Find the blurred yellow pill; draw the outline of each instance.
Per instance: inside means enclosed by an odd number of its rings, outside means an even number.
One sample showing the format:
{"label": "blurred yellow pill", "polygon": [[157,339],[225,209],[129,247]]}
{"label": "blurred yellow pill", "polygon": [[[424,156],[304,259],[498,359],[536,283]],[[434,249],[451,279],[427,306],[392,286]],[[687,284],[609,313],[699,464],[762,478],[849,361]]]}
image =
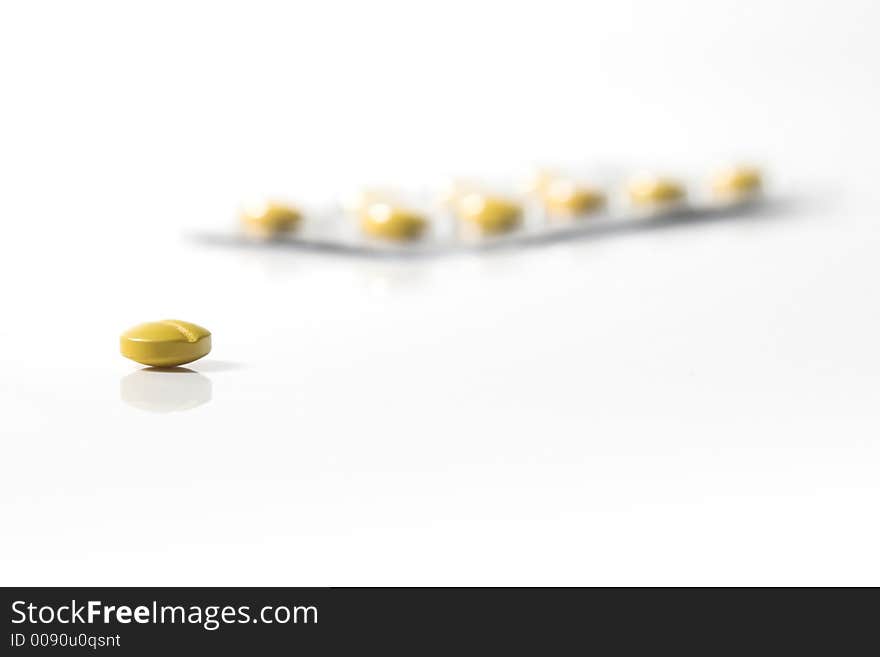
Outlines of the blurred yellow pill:
{"label": "blurred yellow pill", "polygon": [[711,180],[711,189],[714,196],[722,199],[739,198],[752,195],[760,191],[763,183],[760,170],[750,166],[739,166],[726,169],[715,174]]}
{"label": "blurred yellow pill", "polygon": [[686,193],[682,184],[672,179],[654,176],[640,176],[629,183],[627,190],[630,201],[633,205],[645,207],[670,205],[682,201],[685,197]]}
{"label": "blurred yellow pill", "polygon": [[471,191],[458,199],[455,204],[456,213],[460,219],[477,228],[484,234],[492,235],[507,232],[514,229],[521,224],[523,211],[520,204],[504,198]]}
{"label": "blurred yellow pill", "polygon": [[243,205],[241,217],[243,226],[249,233],[262,237],[273,237],[294,231],[302,221],[302,216],[299,210],[290,206],[267,201],[258,201]]}
{"label": "blurred yellow pill", "polygon": [[157,367],[174,367],[196,360],[208,354],[211,349],[211,333],[202,327],[191,323],[178,320],[162,320],[137,325],[124,332],[120,338],[120,350],[123,356],[142,364]]}
{"label": "blurred yellow pill", "polygon": [[373,237],[398,241],[415,240],[423,234],[427,226],[427,221],[420,213],[384,202],[375,202],[367,205],[359,212],[361,226],[364,232]]}
{"label": "blurred yellow pill", "polygon": [[605,195],[599,190],[592,187],[580,185],[569,179],[555,179],[546,183],[540,191],[540,195],[546,211],[551,215],[560,216],[575,216],[589,214],[602,208],[605,203]]}

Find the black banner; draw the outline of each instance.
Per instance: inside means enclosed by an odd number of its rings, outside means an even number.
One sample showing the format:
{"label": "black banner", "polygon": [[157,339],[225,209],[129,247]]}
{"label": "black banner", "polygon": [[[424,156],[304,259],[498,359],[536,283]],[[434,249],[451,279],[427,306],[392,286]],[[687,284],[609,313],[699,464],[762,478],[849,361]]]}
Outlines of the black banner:
{"label": "black banner", "polygon": [[131,655],[234,653],[239,654],[354,654],[416,654],[441,650],[449,654],[496,654],[502,650],[525,650],[538,654],[573,654],[597,651],[602,654],[626,654],[673,650],[706,655],[733,649],[753,653],[789,654],[796,645],[827,649],[830,654],[877,654],[879,605],[877,590],[800,589],[479,589],[141,588],[1,588],[5,631],[2,655],[37,653]]}

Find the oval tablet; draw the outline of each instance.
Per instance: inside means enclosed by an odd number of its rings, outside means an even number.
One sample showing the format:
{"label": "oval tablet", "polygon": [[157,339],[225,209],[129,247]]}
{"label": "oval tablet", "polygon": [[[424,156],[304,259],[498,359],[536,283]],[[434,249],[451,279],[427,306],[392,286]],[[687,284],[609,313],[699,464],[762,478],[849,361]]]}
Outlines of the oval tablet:
{"label": "oval tablet", "polygon": [[124,332],[120,338],[120,350],[123,356],[142,364],[157,367],[174,367],[194,361],[208,354],[211,349],[211,333],[202,327],[191,323],[178,320],[162,320],[140,324]]}
{"label": "oval tablet", "polygon": [[359,213],[361,226],[365,233],[371,236],[391,240],[400,241],[417,239],[424,231],[427,225],[426,219],[420,214],[414,211],[382,202],[377,202],[366,205]]}
{"label": "oval tablet", "polygon": [[717,173],[711,180],[711,188],[714,196],[721,199],[735,199],[753,195],[760,191],[762,184],[762,176],[759,169],[749,166],[739,166],[727,169]]}
{"label": "oval tablet", "polygon": [[683,185],[673,179],[654,176],[642,176],[631,181],[627,189],[630,201],[633,205],[645,207],[671,205],[683,200],[686,194]]}
{"label": "oval tablet", "polygon": [[273,237],[296,230],[302,220],[302,215],[296,208],[273,202],[262,201],[245,205],[242,211],[241,219],[243,225],[248,232],[260,237]]}
{"label": "oval tablet", "polygon": [[484,234],[492,235],[507,232],[514,229],[520,225],[522,218],[522,207],[517,203],[498,196],[492,196],[477,192],[473,192],[463,195],[456,203],[456,212],[459,218],[478,228]]}
{"label": "oval tablet", "polygon": [[557,216],[577,216],[592,213],[602,208],[605,203],[605,195],[596,188],[580,185],[569,179],[555,179],[548,182],[539,190],[545,209],[549,214]]}

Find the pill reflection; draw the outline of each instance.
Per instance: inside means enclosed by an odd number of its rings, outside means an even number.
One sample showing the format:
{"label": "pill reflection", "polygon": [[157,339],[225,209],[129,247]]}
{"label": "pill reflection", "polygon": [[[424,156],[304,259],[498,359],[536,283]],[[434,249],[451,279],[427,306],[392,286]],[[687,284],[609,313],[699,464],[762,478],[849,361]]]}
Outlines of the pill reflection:
{"label": "pill reflection", "polygon": [[163,413],[189,410],[212,400],[212,383],[210,379],[199,373],[186,368],[177,367],[161,369],[148,368],[139,370],[127,375],[120,380],[120,397],[126,403],[139,409],[152,412]]}

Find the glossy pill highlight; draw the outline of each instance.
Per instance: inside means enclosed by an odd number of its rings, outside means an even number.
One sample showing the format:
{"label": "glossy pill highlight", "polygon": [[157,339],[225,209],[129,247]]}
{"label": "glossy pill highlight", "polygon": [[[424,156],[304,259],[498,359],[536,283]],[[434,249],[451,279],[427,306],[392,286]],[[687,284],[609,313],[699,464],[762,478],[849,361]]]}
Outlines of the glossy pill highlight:
{"label": "glossy pill highlight", "polygon": [[201,326],[180,320],[161,320],[137,325],[124,332],[120,338],[120,350],[122,355],[141,364],[156,367],[174,367],[194,361],[208,354],[211,349],[211,333]]}

